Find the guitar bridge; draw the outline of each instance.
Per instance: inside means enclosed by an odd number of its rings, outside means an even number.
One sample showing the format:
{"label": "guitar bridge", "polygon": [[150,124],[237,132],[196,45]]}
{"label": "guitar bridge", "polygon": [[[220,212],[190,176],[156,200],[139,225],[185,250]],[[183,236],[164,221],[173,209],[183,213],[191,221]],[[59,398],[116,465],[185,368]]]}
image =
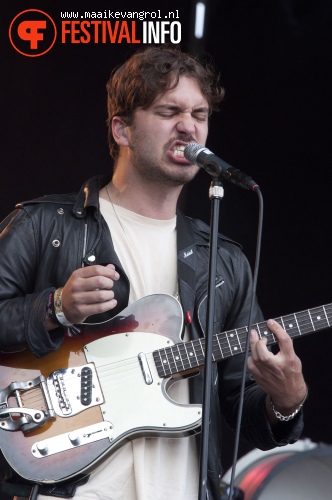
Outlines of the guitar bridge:
{"label": "guitar bridge", "polygon": [[52,401],[55,412],[59,417],[71,417],[81,412],[90,407],[99,405],[104,402],[103,396],[94,364],[90,363],[82,366],[56,370],[48,376],[47,381],[48,390]]}
{"label": "guitar bridge", "polygon": [[[58,417],[71,417],[90,407],[100,405],[104,400],[94,364],[90,363],[81,366],[56,370],[46,378],[42,375],[32,380],[21,382],[13,382],[6,388],[0,391],[0,429],[11,431],[21,430],[23,432],[28,432],[43,425],[49,420]],[[24,404],[25,396],[29,390],[28,407]],[[38,408],[31,408],[34,399]]]}
{"label": "guitar bridge", "polygon": [[[55,413],[51,401],[47,386],[45,377],[42,375],[32,380],[23,382],[13,382],[6,388],[0,391],[0,429],[11,431],[20,430],[24,432],[28,432],[45,424],[50,419],[55,418]],[[39,400],[41,394],[45,405],[45,409],[38,409],[26,408],[22,400],[22,396],[28,391],[39,392]],[[16,403],[16,407],[9,406],[8,399],[13,397]]]}

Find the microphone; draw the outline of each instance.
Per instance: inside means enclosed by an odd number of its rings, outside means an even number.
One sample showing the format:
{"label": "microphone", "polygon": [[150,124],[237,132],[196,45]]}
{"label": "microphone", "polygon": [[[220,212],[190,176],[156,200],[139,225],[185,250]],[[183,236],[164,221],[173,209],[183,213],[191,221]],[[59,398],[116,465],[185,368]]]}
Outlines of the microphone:
{"label": "microphone", "polygon": [[206,170],[213,177],[217,178],[221,176],[236,185],[245,189],[252,190],[259,188],[258,184],[248,175],[233,167],[214,154],[207,148],[194,142],[192,142],[187,144],[184,150],[184,157],[191,163]]}

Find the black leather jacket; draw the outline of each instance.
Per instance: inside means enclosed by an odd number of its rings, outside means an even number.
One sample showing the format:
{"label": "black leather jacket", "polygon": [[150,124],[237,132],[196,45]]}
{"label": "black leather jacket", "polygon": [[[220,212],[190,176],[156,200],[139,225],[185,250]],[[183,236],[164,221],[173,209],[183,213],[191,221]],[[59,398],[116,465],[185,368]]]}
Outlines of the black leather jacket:
{"label": "black leather jacket", "polygon": [[[81,189],[79,194],[53,195],[22,203],[0,225],[0,351],[14,351],[26,346],[39,358],[60,347],[64,334],[63,329],[59,328],[50,335],[45,328],[46,301],[51,290],[63,286],[73,271],[83,265],[114,263],[121,278],[115,284],[115,293],[118,303],[111,315],[117,314],[127,306],[130,286],[125,270],[114,250],[109,229],[99,210],[98,191],[110,178],[106,177],[93,177]],[[196,339],[204,335],[206,321],[209,244],[209,228],[202,221],[190,219],[178,212],[177,223],[178,247],[178,284],[181,303],[185,312],[190,311],[193,320],[189,326],[191,338]],[[216,291],[215,333],[244,326],[248,323],[251,294],[251,269],[239,246],[225,237],[219,236]],[[217,500],[220,496],[219,482],[222,473],[221,456],[221,414],[231,427],[235,428],[243,355],[238,355],[213,366],[213,381],[208,469],[209,499]],[[274,435],[266,418],[265,409],[265,395],[248,375],[246,385],[241,435],[255,447],[265,449],[294,442],[300,437],[303,423],[301,414],[289,423],[280,423]],[[203,377],[201,373],[191,379],[191,402],[202,402]],[[253,322],[263,321],[259,307],[256,303]]]}

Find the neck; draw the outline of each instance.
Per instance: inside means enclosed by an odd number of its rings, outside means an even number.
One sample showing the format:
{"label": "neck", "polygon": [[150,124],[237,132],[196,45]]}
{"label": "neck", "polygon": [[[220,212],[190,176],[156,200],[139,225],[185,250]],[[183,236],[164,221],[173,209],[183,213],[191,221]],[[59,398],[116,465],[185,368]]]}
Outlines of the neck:
{"label": "neck", "polygon": [[142,183],[123,179],[115,171],[112,181],[100,191],[100,196],[116,205],[120,206],[143,216],[155,219],[164,220],[172,219],[176,214],[176,209],[178,198],[181,192],[182,186],[169,186],[150,184],[146,182]]}

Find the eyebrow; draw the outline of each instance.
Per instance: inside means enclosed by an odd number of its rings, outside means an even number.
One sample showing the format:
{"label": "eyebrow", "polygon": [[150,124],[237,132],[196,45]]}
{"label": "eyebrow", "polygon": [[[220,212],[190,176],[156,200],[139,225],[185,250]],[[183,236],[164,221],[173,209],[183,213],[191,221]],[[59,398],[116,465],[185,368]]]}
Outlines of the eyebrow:
{"label": "eyebrow", "polygon": [[[155,106],[156,111],[157,110],[162,110],[162,109],[174,111],[180,111],[182,110],[181,106],[173,104],[162,104]],[[204,106],[200,106],[194,109],[191,111],[195,113],[200,112],[209,114],[209,108]]]}

